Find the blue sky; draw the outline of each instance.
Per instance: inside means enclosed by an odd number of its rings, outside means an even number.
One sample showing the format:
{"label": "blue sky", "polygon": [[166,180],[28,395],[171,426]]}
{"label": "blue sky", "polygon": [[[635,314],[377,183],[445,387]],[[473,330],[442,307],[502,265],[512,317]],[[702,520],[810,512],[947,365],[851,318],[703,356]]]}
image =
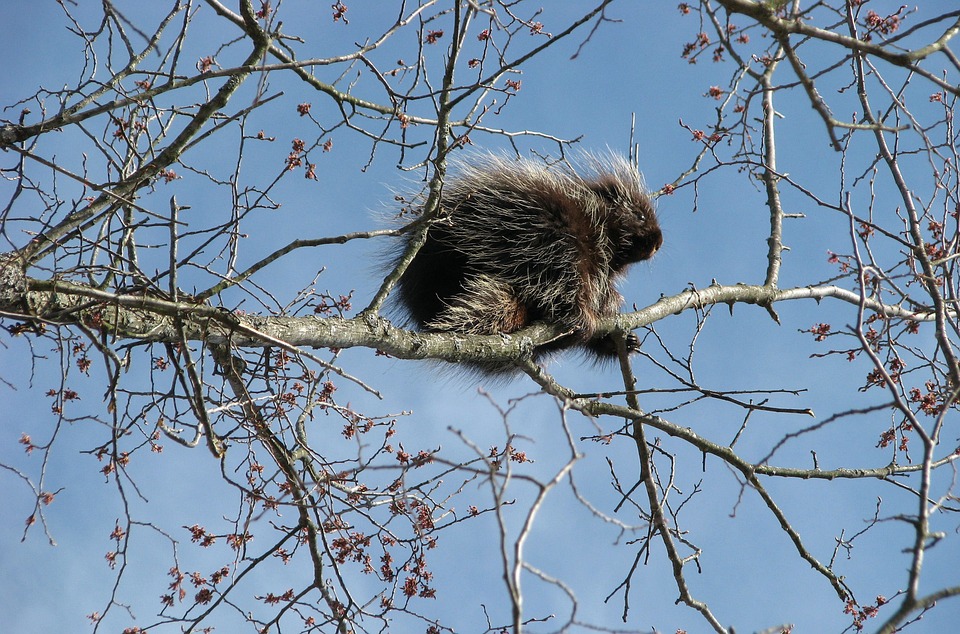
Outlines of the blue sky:
{"label": "blue sky", "polygon": [[[0,584],[5,624],[13,631],[89,631],[85,615],[104,609],[117,574],[103,562],[115,521],[125,515],[115,487],[88,451],[103,440],[102,368],[95,366],[88,380],[72,376],[83,395],[57,427],[44,393],[61,380],[56,354],[44,340],[33,350],[48,360],[31,367],[27,340],[6,338],[0,348],[1,375],[15,387],[0,386],[0,462],[37,478],[42,469],[48,490],[62,490],[45,514],[55,547],[36,526],[21,543],[24,519],[33,511],[33,496],[13,472],[0,469],[4,511],[0,519]],[[734,67],[704,58],[695,66],[680,58],[681,47],[700,30],[695,17],[681,15],[673,5],[619,2],[608,8],[606,21],[571,60],[586,35],[574,36],[522,67],[522,89],[486,125],[509,130],[539,130],[565,139],[581,138],[580,148],[627,151],[632,114],[644,178],[653,191],[688,169],[699,147],[684,126],[705,130],[715,119],[717,102],[705,94],[711,86],[729,87]],[[729,468],[651,429],[676,459],[677,499],[699,489],[680,514],[681,526],[702,550],[700,575],[690,566],[686,575],[696,597],[709,603],[721,622],[744,633],[793,622],[797,632],[841,631],[850,622],[828,584],[799,558],[767,509]],[[852,324],[856,314],[849,305],[805,301],[778,305],[779,326],[758,306],[714,307],[692,355],[697,379],[708,389],[797,389],[806,392],[772,397],[780,407],[812,408],[817,418],[756,413],[736,446],[746,459],[760,460],[783,436],[842,411],[879,402],[883,395],[857,392],[869,367],[861,361],[810,358],[825,348],[800,331],[816,323]],[[621,289],[628,304],[642,307],[692,286],[764,282],[768,217],[763,189],[745,173],[729,167],[656,201],[666,243],[653,261],[635,266]],[[132,516],[169,532],[138,526],[118,598],[130,611],[114,609],[101,632],[154,624],[173,558],[186,570],[214,570],[229,554],[199,550],[183,528],[203,517],[213,524],[243,513],[236,492],[220,480],[219,466],[203,449],[187,450],[167,441],[162,454],[137,460],[122,491]],[[630,631],[708,631],[694,610],[674,604],[677,592],[659,542],[634,577],[628,621],[621,622],[622,592],[605,601],[628,572],[642,532],[624,532],[590,514],[563,485],[549,495],[526,548],[532,565],[567,582],[578,596],[577,620]],[[286,178],[272,193],[280,208],[250,216],[238,265],[242,268],[293,239],[388,227],[394,192],[414,189],[422,172],[403,172],[399,152],[381,144],[370,167],[371,142],[341,129],[332,134],[333,152],[315,152],[318,179]],[[538,391],[530,380],[488,386],[490,398],[470,379],[449,379],[433,365],[377,357],[369,350],[346,350],[341,357],[343,367],[383,392],[381,401],[343,381],[337,399],[369,415],[401,415],[399,437],[408,451],[441,448],[447,459],[472,456],[461,435],[482,448],[503,445],[508,432],[494,405]],[[13,4],[0,24],[2,118],[16,120],[21,106],[8,107],[43,86],[54,88],[74,80],[84,61],[55,1]],[[442,532],[434,566],[438,600],[421,608],[462,632],[481,631],[484,604],[498,624],[508,618],[490,515]],[[847,539],[864,528],[882,499],[881,518],[914,511],[910,493],[871,481],[824,482],[785,480],[763,481],[816,557],[828,561],[841,534]],[[263,271],[254,279],[283,305],[318,274],[316,290],[354,294],[354,310],[363,307],[380,284],[374,263],[384,243],[364,241],[298,254]],[[836,204],[841,156],[829,148],[822,123],[795,89],[777,95],[779,168],[813,192]],[[836,275],[826,251],[849,252],[848,220],[787,187],[783,192],[786,211],[805,217],[786,221],[782,287],[813,284]],[[903,523],[889,519],[858,537],[851,553],[839,549],[836,566],[865,605],[903,584],[911,533]],[[882,467],[891,453],[875,447],[877,436],[892,420],[882,413],[843,420],[780,448],[772,463],[808,468],[814,450],[822,467]],[[296,103],[311,102],[318,121],[337,121],[330,101],[287,77],[274,73],[267,94],[283,91],[285,107],[251,120],[279,140],[251,147],[242,160],[251,184],[279,171],[293,137],[315,138],[318,130],[292,110]],[[191,168],[228,176],[236,163],[234,130],[218,141],[185,153],[182,179],[143,197],[144,204],[163,210],[171,193],[189,207],[184,221],[201,226],[229,216],[229,193],[191,172]],[[304,35],[308,57],[343,53],[393,19],[393,3],[350,2],[349,25],[331,22],[328,3],[283,2],[285,33]],[[535,462],[514,467],[519,474],[549,478],[569,457],[560,416],[552,399],[541,394],[522,401],[506,421]],[[629,506],[616,513],[609,463],[628,487],[636,476],[636,450],[623,437],[608,445],[581,441],[574,479],[594,506],[627,526],[643,525]],[[709,401],[664,413],[665,418],[718,442],[731,442],[743,422],[743,410]],[[566,354],[549,366],[561,382],[585,393],[618,387],[615,368],[596,368]],[[554,632],[570,613],[570,604],[558,589],[526,575],[528,615],[557,615],[531,631]],[[927,554],[924,590],[956,583],[957,543],[948,539]],[[204,36],[189,40],[183,59],[199,58],[236,32],[201,5],[197,24]],[[249,581],[245,596],[296,586],[303,567],[271,562]],[[37,152],[78,171],[88,148],[83,136],[67,130],[58,142],[42,140]],[[698,324],[692,311],[656,324],[671,352],[684,356]],[[339,419],[318,417],[316,438],[335,455],[349,455],[352,445],[339,436]],[[508,525],[516,531],[534,491],[519,478],[509,488]],[[914,632],[944,632],[960,611],[949,599],[912,628]],[[169,3],[124,3],[125,15],[149,32]],[[591,421],[570,413],[566,422],[575,439],[620,428],[620,420]],[[17,443],[22,433],[57,441],[46,466]],[[540,18],[549,31],[575,15],[580,3],[552,3]],[[641,357],[635,368],[645,387],[672,387],[673,381]],[[490,504],[486,485],[473,481],[454,506]],[[412,56],[408,37],[371,56],[387,69],[395,56]],[[869,168],[873,150],[867,142],[850,154],[850,175]],[[665,394],[644,396],[644,407],[667,410],[684,398]],[[523,152],[556,153],[556,146],[530,136],[518,141]],[[473,133],[474,146],[491,150],[508,147],[501,136]],[[144,385],[149,359],[135,359],[127,380]],[[840,118],[855,106],[849,93],[831,91]],[[227,610],[215,624],[220,632],[237,631],[238,615]],[[96,26],[96,7],[73,8],[87,30]],[[244,310],[261,310],[250,296],[226,294]],[[378,98],[377,85],[363,77],[356,92]],[[954,536],[957,520],[937,517],[937,527]],[[59,181],[63,199],[80,196],[73,184]],[[644,350],[662,362],[666,356],[649,338]],[[402,159],[407,167],[423,157],[416,147]],[[373,581],[353,572],[358,588],[373,589]],[[442,49],[425,49],[429,64],[437,65]],[[217,58],[225,68],[238,53],[227,51]],[[929,189],[920,160],[915,181]],[[925,328],[916,345],[928,345],[932,333]],[[4,181],[0,196],[9,198],[13,183]],[[343,70],[317,69],[323,77]]]}

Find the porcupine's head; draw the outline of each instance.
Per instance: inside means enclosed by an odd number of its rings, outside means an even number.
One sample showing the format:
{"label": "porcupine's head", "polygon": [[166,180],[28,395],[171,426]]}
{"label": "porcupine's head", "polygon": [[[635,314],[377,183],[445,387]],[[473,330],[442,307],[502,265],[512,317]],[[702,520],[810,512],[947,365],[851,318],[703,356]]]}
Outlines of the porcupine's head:
{"label": "porcupine's head", "polygon": [[640,174],[629,162],[621,157],[614,156],[595,160],[595,176],[584,179],[584,184],[600,198],[600,211],[601,221],[605,227],[612,252],[611,267],[619,273],[630,264],[651,258],[663,244],[663,237],[652,201],[644,191]]}

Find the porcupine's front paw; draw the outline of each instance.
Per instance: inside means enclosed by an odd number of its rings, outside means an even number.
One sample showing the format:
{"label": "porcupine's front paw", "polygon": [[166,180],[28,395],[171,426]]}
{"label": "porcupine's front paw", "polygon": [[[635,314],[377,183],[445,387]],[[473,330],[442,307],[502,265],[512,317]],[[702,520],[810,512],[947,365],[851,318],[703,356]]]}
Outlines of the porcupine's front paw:
{"label": "porcupine's front paw", "polygon": [[[585,347],[601,359],[608,358],[612,358],[617,356],[617,348],[616,341],[613,335],[608,335],[601,338],[592,340]],[[640,342],[638,337],[632,331],[626,334],[626,348],[628,353],[634,353],[640,350]]]}

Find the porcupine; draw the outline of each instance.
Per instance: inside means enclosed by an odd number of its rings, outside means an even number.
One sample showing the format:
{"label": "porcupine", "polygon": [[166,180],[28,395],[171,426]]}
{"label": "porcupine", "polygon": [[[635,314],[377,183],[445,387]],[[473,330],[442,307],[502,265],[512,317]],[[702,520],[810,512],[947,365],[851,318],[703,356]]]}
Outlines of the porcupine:
{"label": "porcupine", "polygon": [[[567,165],[547,166],[540,162],[491,154],[472,154],[455,162],[442,187],[440,216],[429,228],[426,240],[398,282],[397,301],[415,325],[424,331],[469,334],[510,334],[540,320],[569,330],[568,334],[537,352],[578,346],[601,360],[617,355],[612,337],[595,337],[600,322],[617,314],[624,300],[614,287],[630,264],[651,258],[662,245],[662,235],[652,202],[643,189],[638,171],[625,159],[617,155],[587,156],[580,162],[586,167],[580,174]],[[474,368],[491,375],[514,371],[513,366],[476,364]],[[631,332],[627,345],[635,351],[639,343]]]}

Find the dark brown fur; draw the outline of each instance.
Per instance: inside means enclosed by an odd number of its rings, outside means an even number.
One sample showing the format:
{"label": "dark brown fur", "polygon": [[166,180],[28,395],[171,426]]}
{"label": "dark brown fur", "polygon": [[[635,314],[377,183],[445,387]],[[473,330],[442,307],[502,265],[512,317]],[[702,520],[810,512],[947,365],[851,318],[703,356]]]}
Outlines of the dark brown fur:
{"label": "dark brown fur", "polygon": [[[565,167],[547,167],[538,162],[485,154],[462,160],[447,178],[442,194],[440,218],[430,227],[427,239],[398,283],[398,301],[415,325],[424,331],[475,334],[512,333],[539,320],[568,328],[571,333],[548,348],[581,347],[601,359],[616,355],[612,339],[594,337],[600,322],[619,313],[623,299],[614,286],[630,264],[651,258],[662,245],[662,235],[651,200],[642,189],[639,173],[625,160],[617,156],[587,157],[587,172],[581,175]],[[480,365],[479,370],[491,373],[510,372],[510,367]],[[637,341],[633,336],[629,344],[635,348]]]}

